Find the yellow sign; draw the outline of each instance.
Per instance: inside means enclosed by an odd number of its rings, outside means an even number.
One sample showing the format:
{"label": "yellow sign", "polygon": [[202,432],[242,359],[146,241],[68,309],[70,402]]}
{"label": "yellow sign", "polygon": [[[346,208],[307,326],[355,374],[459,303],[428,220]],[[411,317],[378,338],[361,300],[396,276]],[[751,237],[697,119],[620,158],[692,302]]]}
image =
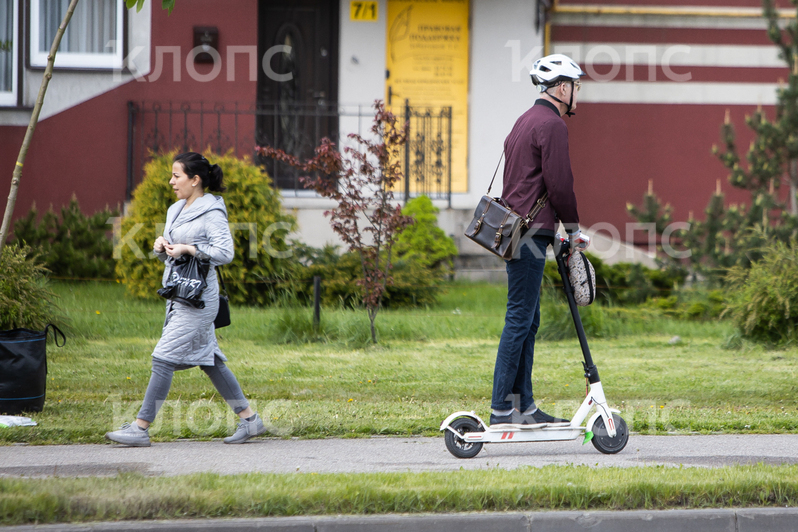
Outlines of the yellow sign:
{"label": "yellow sign", "polygon": [[350,1],[350,20],[355,21],[378,21],[378,1]]}
{"label": "yellow sign", "polygon": [[[387,59],[386,100],[393,113],[402,117],[405,99],[409,101],[411,108],[435,108],[452,106],[452,192],[468,192],[467,162],[468,126],[469,11],[469,0],[387,0]],[[410,131],[411,139],[419,132]]]}

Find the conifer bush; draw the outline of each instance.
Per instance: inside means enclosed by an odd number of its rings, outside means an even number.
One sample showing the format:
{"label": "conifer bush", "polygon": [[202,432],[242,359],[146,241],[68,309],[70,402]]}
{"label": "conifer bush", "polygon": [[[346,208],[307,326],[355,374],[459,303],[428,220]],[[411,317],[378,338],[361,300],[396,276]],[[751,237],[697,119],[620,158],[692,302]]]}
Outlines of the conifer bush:
{"label": "conifer bush", "polygon": [[751,264],[750,269],[740,266],[730,269],[726,279],[728,284],[726,291],[730,299],[727,310],[735,321],[743,337],[756,341],[771,344],[783,344],[798,339],[798,243],[794,239],[788,244],[778,241],[762,249],[762,259]]}
{"label": "conifer bush", "polygon": [[0,278],[0,330],[7,330],[17,328],[27,328],[41,331],[49,322],[54,321],[56,309],[54,303],[55,296],[47,286],[47,269],[37,259],[29,247],[9,243],[3,247],[0,256],[0,271],[4,272]]}
{"label": "conifer bush", "polygon": [[60,217],[50,208],[39,221],[39,214],[35,204],[27,215],[15,222],[13,242],[29,246],[32,253],[38,256],[54,277],[78,279],[110,279],[114,277],[113,243],[111,233],[112,226],[107,223],[109,219],[118,216],[118,212],[107,208],[92,215],[84,215],[80,208],[77,198],[73,197],[69,204],[61,208]]}
{"label": "conifer bush", "polygon": [[452,238],[446,235],[444,231],[438,227],[437,216],[439,209],[433,205],[429,197],[423,195],[410,200],[402,210],[403,215],[410,216],[414,219],[414,223],[404,228],[401,232],[395,245],[394,251],[401,260],[414,262],[423,268],[430,270],[437,276],[442,278],[453,273],[453,259],[458,253],[457,248]]}
{"label": "conifer bush", "polygon": [[[264,305],[274,300],[279,282],[284,280],[290,266],[292,253],[285,241],[285,235],[296,228],[295,218],[282,211],[279,194],[272,187],[268,176],[248,158],[240,159],[229,153],[222,155],[206,153],[208,160],[222,167],[226,189],[222,195],[226,205],[234,241],[235,256],[232,263],[223,267],[223,277],[232,302]],[[159,299],[156,290],[160,288],[164,265],[152,254],[153,241],[163,232],[167,208],[178,200],[168,183],[171,175],[173,159],[177,152],[156,155],[147,163],[142,181],[135,190],[128,214],[121,221],[121,235],[114,250],[117,276],[125,283],[128,293],[141,298]]]}

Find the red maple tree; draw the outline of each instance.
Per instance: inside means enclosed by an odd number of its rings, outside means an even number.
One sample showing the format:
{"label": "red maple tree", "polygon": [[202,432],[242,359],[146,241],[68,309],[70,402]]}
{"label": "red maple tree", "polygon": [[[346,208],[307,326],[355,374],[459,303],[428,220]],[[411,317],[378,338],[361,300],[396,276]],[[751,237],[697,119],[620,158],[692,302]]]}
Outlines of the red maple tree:
{"label": "red maple tree", "polygon": [[341,153],[327,137],[322,139],[312,158],[302,162],[292,155],[269,146],[257,147],[255,151],[309,173],[299,179],[303,186],[337,202],[337,207],[324,212],[330,219],[331,227],[351,252],[357,252],[361,260],[362,276],[356,283],[361,287],[363,300],[369,316],[372,342],[377,343],[375,321],[386,287],[391,285],[392,249],[402,229],[414,222],[413,218],[402,214],[400,205],[395,201],[393,190],[403,177],[399,154],[407,139],[407,124],[397,125],[397,117],[386,109],[382,100],[375,100],[375,117],[371,129],[373,140],[354,133],[347,136],[356,143],[358,147],[345,147]]}

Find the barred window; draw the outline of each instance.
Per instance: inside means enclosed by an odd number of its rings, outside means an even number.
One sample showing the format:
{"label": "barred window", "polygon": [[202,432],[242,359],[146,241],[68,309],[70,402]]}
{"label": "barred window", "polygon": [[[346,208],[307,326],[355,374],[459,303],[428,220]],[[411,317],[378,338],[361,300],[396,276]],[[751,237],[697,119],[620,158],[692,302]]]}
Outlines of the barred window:
{"label": "barred window", "polygon": [[[121,0],[82,0],[78,4],[62,39],[56,58],[55,67],[88,68],[121,68],[123,48],[122,44],[124,7]],[[68,8],[69,0],[31,0],[30,57],[31,66],[46,67],[47,55],[58,28]]]}

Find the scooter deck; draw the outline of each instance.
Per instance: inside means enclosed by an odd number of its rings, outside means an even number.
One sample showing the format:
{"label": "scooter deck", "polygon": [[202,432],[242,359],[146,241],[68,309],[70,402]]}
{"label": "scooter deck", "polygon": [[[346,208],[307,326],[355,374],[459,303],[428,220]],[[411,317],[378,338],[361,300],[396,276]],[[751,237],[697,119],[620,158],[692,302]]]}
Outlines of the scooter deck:
{"label": "scooter deck", "polygon": [[[482,432],[467,432],[457,436],[465,442],[496,443],[547,441],[563,441],[576,439],[585,433],[585,427],[575,427],[564,424],[542,424],[533,426],[531,431],[529,425],[497,425]],[[516,427],[525,427],[522,429]],[[544,427],[540,425],[548,425]]]}
{"label": "scooter deck", "polygon": [[548,423],[528,424],[519,424],[505,423],[501,423],[486,427],[486,431],[495,431],[506,432],[510,430],[522,430],[520,431],[540,429],[548,426]]}
{"label": "scooter deck", "polygon": [[520,431],[525,431],[538,430],[546,428],[550,430],[553,429],[567,429],[572,428],[570,422],[560,422],[558,423],[521,424],[495,424],[486,428],[486,432],[497,432]]}

